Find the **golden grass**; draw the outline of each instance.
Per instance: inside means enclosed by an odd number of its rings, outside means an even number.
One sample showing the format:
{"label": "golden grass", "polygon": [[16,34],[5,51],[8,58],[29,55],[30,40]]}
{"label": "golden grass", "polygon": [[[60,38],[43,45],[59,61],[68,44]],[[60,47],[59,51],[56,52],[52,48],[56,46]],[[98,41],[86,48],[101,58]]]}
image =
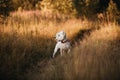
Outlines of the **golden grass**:
{"label": "golden grass", "polygon": [[[0,26],[0,76],[1,74],[0,80],[6,80],[4,79],[11,80],[81,80],[116,80],[120,79],[119,75],[120,71],[120,54],[119,56],[120,50],[120,46],[119,42],[120,38],[120,30],[119,26],[114,23],[110,22],[101,22],[97,21],[93,22],[86,19],[82,20],[83,19],[65,19],[59,20],[59,17],[55,17],[54,15],[46,14],[44,14],[38,11],[25,11],[21,12],[14,12],[6,19],[5,23]],[[77,44],[76,46],[73,46],[73,51],[69,54],[65,54],[62,57],[58,55],[55,59],[51,59],[52,54],[56,43],[53,37],[55,36],[56,32],[61,31],[59,30],[64,30],[67,34],[68,37],[74,45]],[[89,36],[85,33],[91,33]],[[97,28],[101,28],[98,31]],[[85,38],[81,40],[80,38]]]}
{"label": "golden grass", "polygon": [[[80,41],[80,44],[77,48],[76,46],[69,56],[67,53],[66,55],[62,57],[58,57],[54,60],[51,60],[51,63],[47,63],[49,64],[44,68],[43,73],[41,73],[41,76],[38,72],[39,77],[36,77],[39,79],[37,79],[34,77],[36,80],[39,80],[40,78],[43,80],[79,80],[114,80],[118,80],[120,79],[119,75],[120,71],[120,54],[119,56],[120,50],[119,52],[120,48],[120,28],[118,27],[107,27],[103,28],[99,29],[101,30],[97,30],[91,33],[91,35],[82,41]],[[29,74],[29,76],[34,76],[33,74]],[[37,70],[39,71],[38,68]],[[35,75],[37,75],[36,73]],[[48,77],[45,77],[46,76]]]}

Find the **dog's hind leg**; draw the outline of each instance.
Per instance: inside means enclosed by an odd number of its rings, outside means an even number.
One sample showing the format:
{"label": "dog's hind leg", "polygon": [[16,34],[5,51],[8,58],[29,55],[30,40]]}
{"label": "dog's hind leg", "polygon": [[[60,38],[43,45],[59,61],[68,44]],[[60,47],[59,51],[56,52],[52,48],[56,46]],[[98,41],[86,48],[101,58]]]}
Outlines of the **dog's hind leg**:
{"label": "dog's hind leg", "polygon": [[63,55],[64,51],[65,50],[61,49],[60,50],[61,57]]}
{"label": "dog's hind leg", "polygon": [[67,53],[70,53],[71,49],[68,49]]}

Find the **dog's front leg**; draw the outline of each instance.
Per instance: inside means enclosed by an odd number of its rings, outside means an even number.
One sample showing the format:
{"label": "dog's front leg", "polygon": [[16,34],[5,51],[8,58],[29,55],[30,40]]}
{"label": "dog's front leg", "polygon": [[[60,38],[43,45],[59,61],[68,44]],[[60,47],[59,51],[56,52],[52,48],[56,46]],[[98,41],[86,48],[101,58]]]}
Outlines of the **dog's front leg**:
{"label": "dog's front leg", "polygon": [[57,53],[57,52],[59,48],[58,49],[58,44],[56,44],[53,55],[52,57],[54,58],[56,53]]}

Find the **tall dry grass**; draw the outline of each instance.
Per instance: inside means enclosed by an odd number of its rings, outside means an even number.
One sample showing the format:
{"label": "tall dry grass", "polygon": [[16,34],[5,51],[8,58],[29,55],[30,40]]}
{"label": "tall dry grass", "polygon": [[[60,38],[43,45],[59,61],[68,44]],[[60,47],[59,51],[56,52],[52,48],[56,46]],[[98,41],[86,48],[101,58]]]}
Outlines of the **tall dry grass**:
{"label": "tall dry grass", "polygon": [[[5,80],[5,79],[9,80],[18,79],[25,79],[25,75],[27,71],[27,70],[31,69],[34,65],[37,65],[37,63],[46,60],[44,61],[49,61],[50,57],[51,58],[54,48],[56,42],[55,42],[54,38],[53,38],[58,31],[62,30],[66,31],[68,38],[71,40],[77,32],[79,32],[80,29],[86,29],[87,24],[83,23],[83,21],[79,20],[68,20],[65,22],[58,22],[57,19],[53,19],[47,20],[50,18],[46,18],[50,15],[46,16],[45,15],[47,14],[45,14],[41,16],[41,13],[37,11],[25,11],[23,12],[14,12],[3,22],[5,23],[0,26],[0,76],[1,74],[0,80]],[[87,22],[86,20],[85,22]],[[41,65],[43,65],[42,63]]]}
{"label": "tall dry grass", "polygon": [[[120,29],[115,23],[107,22],[94,21],[90,21],[84,18],[85,19],[61,19],[59,15],[58,16],[48,13],[44,13],[37,11],[25,11],[21,12],[13,12],[4,22],[4,24],[0,25],[0,75],[0,80],[54,80],[81,80],[79,79],[86,80],[104,80],[108,79],[111,80],[115,80],[120,79],[119,75],[120,71],[120,61],[119,50],[120,46],[119,42],[120,38],[119,33],[120,35]],[[61,31],[59,30],[63,30],[65,31],[73,46],[73,50],[70,54],[66,54],[62,57],[58,55],[55,59],[51,59],[52,54],[56,43],[53,37],[55,36],[56,32]],[[98,31],[97,28],[101,28]]]}
{"label": "tall dry grass", "polygon": [[[120,75],[120,50],[120,28],[115,26],[110,25],[112,26],[110,27],[108,26],[99,30],[97,30],[91,33],[91,35],[87,37],[82,41],[80,41],[80,45],[79,46],[74,48],[74,50],[70,53],[72,54],[67,54],[61,57],[62,56],[60,56],[48,63],[48,65],[44,68],[40,74],[39,70],[40,72],[39,67],[36,71],[35,69],[32,70],[35,70],[35,74],[31,73],[28,73],[28,76],[32,76],[28,79],[32,80],[36,79],[37,80],[119,80],[120,78],[119,73]],[[37,70],[38,72],[36,73]],[[37,68],[36,66],[35,68]],[[31,72],[30,70],[29,72]]]}

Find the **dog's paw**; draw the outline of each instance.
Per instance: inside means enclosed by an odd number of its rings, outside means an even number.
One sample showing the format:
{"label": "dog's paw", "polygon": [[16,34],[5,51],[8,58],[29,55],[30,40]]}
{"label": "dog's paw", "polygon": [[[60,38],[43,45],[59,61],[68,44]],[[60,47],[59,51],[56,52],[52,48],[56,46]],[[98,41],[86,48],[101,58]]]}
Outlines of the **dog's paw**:
{"label": "dog's paw", "polygon": [[54,56],[51,57],[54,58]]}

